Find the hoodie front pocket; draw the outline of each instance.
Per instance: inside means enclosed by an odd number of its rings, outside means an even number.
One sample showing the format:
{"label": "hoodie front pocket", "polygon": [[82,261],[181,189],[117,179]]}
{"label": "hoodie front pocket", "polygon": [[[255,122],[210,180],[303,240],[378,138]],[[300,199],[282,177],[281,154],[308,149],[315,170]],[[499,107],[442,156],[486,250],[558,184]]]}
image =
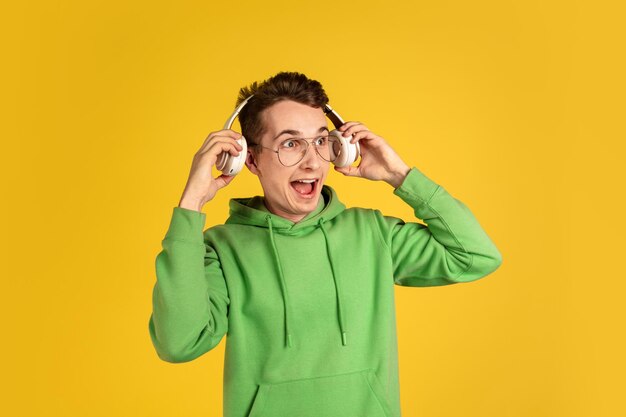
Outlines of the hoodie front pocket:
{"label": "hoodie front pocket", "polygon": [[393,417],[383,388],[373,370],[369,369],[354,372],[335,375],[287,381],[273,384],[261,384],[253,403],[252,408],[248,417],[360,417]]}

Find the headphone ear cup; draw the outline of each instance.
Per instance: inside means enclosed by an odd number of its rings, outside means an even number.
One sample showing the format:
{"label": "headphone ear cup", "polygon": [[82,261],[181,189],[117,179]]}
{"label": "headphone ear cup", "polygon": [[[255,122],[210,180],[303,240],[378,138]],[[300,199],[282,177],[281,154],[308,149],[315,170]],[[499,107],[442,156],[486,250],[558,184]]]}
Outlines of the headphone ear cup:
{"label": "headphone ear cup", "polygon": [[245,162],[247,155],[247,142],[243,136],[236,141],[243,147],[238,156],[234,156],[227,152],[223,152],[218,156],[216,164],[216,168],[224,174],[222,175],[233,176],[239,173],[242,169],[245,164]]}
{"label": "headphone ear cup", "polygon": [[332,158],[335,158],[333,164],[338,167],[342,167],[350,165],[356,161],[360,155],[360,150],[358,144],[354,144],[350,143],[350,138],[343,137],[341,132],[337,130],[334,130],[328,133],[336,138],[336,140],[330,150]]}

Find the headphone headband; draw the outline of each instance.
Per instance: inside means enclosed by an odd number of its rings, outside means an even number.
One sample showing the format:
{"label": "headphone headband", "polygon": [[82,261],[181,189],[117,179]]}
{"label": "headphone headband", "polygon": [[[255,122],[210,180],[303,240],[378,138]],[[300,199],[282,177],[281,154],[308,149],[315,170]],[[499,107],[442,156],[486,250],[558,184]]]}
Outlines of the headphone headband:
{"label": "headphone headband", "polygon": [[[331,121],[337,130],[344,122],[340,115],[328,104],[325,104],[323,110],[325,114]],[[240,103],[226,122],[223,129],[230,129],[235,119],[247,103],[254,95],[250,95],[241,103]]]}
{"label": "headphone headband", "polygon": [[223,129],[230,129],[235,119],[242,109],[253,96],[254,95],[251,95],[245,99],[234,111],[227,121],[226,122]]}
{"label": "headphone headband", "polygon": [[325,104],[324,112],[326,115],[331,121],[337,130],[338,129],[344,124],[344,123],[343,119],[339,115],[329,104]]}

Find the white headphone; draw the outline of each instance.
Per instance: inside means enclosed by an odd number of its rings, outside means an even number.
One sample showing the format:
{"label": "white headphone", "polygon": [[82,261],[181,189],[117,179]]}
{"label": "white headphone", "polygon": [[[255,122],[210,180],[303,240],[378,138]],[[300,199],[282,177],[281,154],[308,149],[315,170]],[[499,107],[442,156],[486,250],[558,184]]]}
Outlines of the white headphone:
{"label": "white headphone", "polygon": [[[333,163],[335,166],[342,167],[350,165],[356,161],[360,155],[360,147],[358,142],[354,144],[350,143],[351,137],[344,138],[338,128],[345,123],[335,110],[332,109],[330,105],[326,104],[323,110],[326,115],[331,121],[336,128],[328,133],[338,139],[340,145],[337,147],[330,147],[331,157],[335,158]],[[240,172],[245,164],[247,153],[247,143],[243,136],[237,140],[242,148],[238,156],[234,156],[227,152],[220,153],[217,160],[216,168],[221,171],[224,175],[233,176]],[[223,129],[230,129],[235,119],[242,109],[253,96],[252,94],[242,102],[234,111],[225,124]]]}

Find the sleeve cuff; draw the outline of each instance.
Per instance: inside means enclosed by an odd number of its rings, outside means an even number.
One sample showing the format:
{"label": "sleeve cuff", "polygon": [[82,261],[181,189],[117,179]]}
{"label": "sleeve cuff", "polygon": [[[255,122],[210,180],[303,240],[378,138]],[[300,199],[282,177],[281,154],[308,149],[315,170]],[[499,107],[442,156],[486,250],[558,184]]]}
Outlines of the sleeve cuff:
{"label": "sleeve cuff", "polygon": [[164,239],[170,239],[186,241],[197,243],[204,243],[204,235],[203,230],[205,225],[206,215],[205,213],[179,207],[174,207],[169,227]]}
{"label": "sleeve cuff", "polygon": [[413,206],[424,203],[428,203],[437,190],[440,186],[429,178],[415,167],[412,167],[400,186],[394,190],[394,194],[398,196],[406,202]]}

